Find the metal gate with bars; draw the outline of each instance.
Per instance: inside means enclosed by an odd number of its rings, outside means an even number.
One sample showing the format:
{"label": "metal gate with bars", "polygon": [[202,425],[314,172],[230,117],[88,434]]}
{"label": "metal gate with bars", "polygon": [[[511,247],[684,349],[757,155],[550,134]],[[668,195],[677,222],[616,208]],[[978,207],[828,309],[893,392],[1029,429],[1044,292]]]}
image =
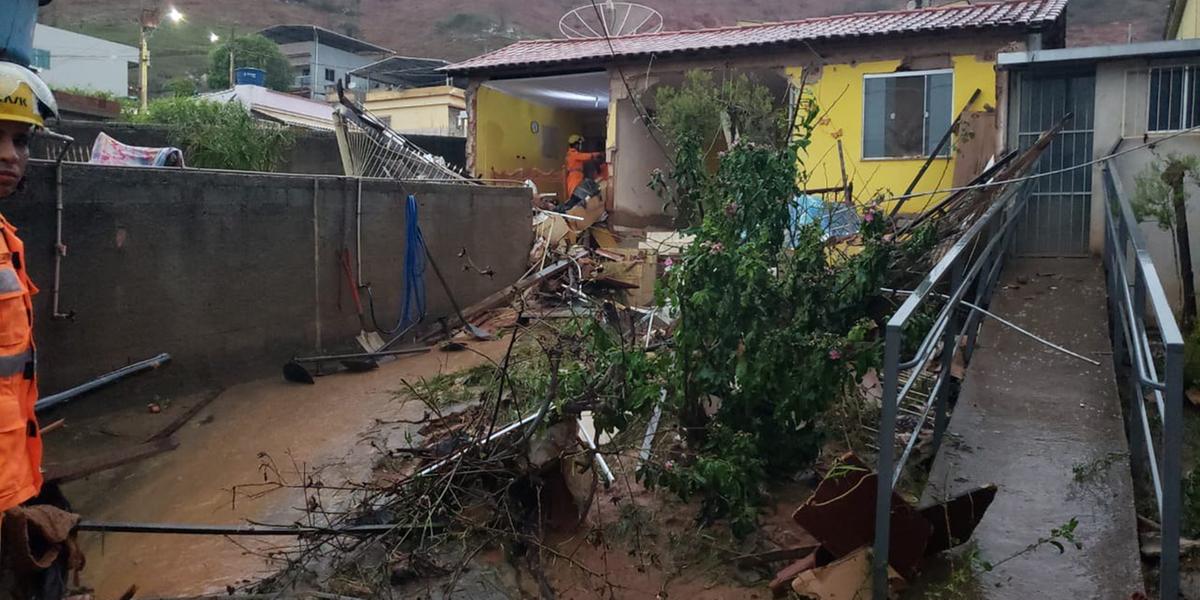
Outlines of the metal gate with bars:
{"label": "metal gate with bars", "polygon": [[1021,71],[1014,74],[1011,98],[1015,100],[1010,122],[1015,124],[1015,139],[1009,139],[1020,148],[1027,148],[1044,132],[1058,125],[1067,115],[1071,115],[1060,133],[1037,162],[1035,173],[1056,173],[1035,179],[1029,188],[1030,197],[1016,235],[1015,253],[1026,256],[1083,256],[1088,254],[1092,190],[1092,170],[1088,168],[1066,169],[1091,162],[1093,155],[1094,104],[1095,75],[1093,71],[1055,72]]}

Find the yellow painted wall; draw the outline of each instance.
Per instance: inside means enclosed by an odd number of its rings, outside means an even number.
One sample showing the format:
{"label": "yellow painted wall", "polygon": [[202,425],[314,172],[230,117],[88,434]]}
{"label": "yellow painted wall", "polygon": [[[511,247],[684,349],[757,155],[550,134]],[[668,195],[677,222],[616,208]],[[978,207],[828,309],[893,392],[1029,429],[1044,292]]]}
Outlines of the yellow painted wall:
{"label": "yellow painted wall", "polygon": [[377,116],[390,118],[390,128],[403,133],[425,133],[445,135],[450,134],[455,125],[453,121],[454,114],[451,109],[465,110],[465,94],[463,90],[448,86],[439,86],[398,91],[372,91],[367,94],[364,106]]}
{"label": "yellow painted wall", "polygon": [[[556,108],[511,96],[481,85],[476,96],[475,169],[480,176],[490,177],[493,170],[504,172],[533,168],[544,171],[561,170],[566,152],[568,137],[582,128],[581,113]],[[543,140],[548,136],[552,137],[547,142],[552,150],[549,157],[543,155]],[[539,131],[535,134],[530,126],[532,121],[539,122]]]}
{"label": "yellow painted wall", "polygon": [[[899,59],[851,64],[833,64],[824,66],[818,82],[808,84],[822,112],[805,160],[810,179],[807,186],[811,189],[840,186],[841,177],[836,145],[841,138],[847,166],[847,176],[853,181],[855,197],[865,200],[881,192],[885,197],[902,194],[924,161],[924,157],[909,159],[863,159],[862,141],[864,118],[864,75],[892,73],[901,65]],[[972,55],[952,56],[953,81],[952,119],[962,109],[976,88],[982,92],[972,109],[981,110],[984,104],[996,106],[996,76],[994,63],[983,61]],[[949,157],[935,159],[914,191],[927,191],[950,187],[954,170],[954,153]],[[902,213],[918,212],[941,196],[912,198],[903,205]],[[786,71],[794,83],[800,84],[801,68],[791,68]]]}
{"label": "yellow painted wall", "polygon": [[1200,37],[1200,0],[1185,0],[1185,5],[1178,30],[1176,35],[1176,39],[1188,39]]}

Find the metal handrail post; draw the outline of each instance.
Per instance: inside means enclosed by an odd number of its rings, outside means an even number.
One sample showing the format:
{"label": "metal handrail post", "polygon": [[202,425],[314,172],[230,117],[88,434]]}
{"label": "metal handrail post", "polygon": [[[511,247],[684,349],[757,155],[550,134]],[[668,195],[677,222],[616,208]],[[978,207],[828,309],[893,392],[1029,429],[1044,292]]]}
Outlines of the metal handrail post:
{"label": "metal handrail post", "polygon": [[1169,344],[1167,348],[1165,377],[1167,388],[1165,395],[1165,412],[1162,416],[1163,426],[1163,459],[1160,475],[1162,479],[1162,510],[1161,519],[1160,598],[1173,600],[1179,597],[1180,571],[1180,549],[1182,498],[1182,473],[1181,454],[1182,450],[1183,388],[1183,374],[1184,352],[1183,344]]}
{"label": "metal handrail post", "polygon": [[898,402],[897,398],[901,342],[903,337],[902,325],[888,323],[885,336],[883,396],[881,403],[881,416],[878,437],[877,499],[876,503],[874,553],[872,565],[873,596],[875,600],[888,600],[888,565],[890,538],[890,516],[893,474],[894,439]]}
{"label": "metal handrail post", "polygon": [[[947,325],[943,333],[940,376],[944,382],[937,391],[935,406],[934,434],[932,442],[932,450],[935,455],[940,448],[944,433],[949,421],[948,406],[948,400],[949,386],[945,384],[952,375],[951,372],[954,356],[957,350],[960,327],[959,309],[962,301],[953,301],[953,293],[950,298],[953,303],[949,308]],[[954,265],[950,278],[950,289],[957,290],[963,283],[964,266],[961,261]],[[919,435],[919,430],[913,434]]]}

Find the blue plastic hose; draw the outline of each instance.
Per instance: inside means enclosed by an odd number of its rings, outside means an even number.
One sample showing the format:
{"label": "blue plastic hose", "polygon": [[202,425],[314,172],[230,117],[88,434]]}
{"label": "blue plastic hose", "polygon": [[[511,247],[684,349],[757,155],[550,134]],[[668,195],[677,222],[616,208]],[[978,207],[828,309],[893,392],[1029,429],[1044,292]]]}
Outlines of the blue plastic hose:
{"label": "blue plastic hose", "polygon": [[424,276],[426,265],[423,235],[418,222],[418,204],[415,195],[407,195],[405,239],[405,252],[403,265],[404,291],[401,313],[395,326],[391,328],[382,328],[376,315],[373,292],[369,285],[365,288],[368,296],[371,318],[377,330],[386,335],[391,335],[404,331],[422,321],[426,314],[426,294],[424,284]]}

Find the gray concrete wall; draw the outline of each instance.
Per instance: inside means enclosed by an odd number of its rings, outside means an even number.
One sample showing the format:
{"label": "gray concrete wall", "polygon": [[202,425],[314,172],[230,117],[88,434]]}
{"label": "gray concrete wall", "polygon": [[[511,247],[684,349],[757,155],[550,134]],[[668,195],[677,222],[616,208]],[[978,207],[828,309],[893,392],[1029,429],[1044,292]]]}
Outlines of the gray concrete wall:
{"label": "gray concrete wall", "polygon": [[[1109,154],[1117,141],[1122,140],[1122,148],[1131,148],[1157,138],[1161,140],[1154,148],[1134,151],[1116,158],[1115,162],[1125,196],[1132,202],[1136,188],[1136,178],[1159,157],[1190,154],[1200,155],[1200,133],[1194,132],[1167,139],[1165,134],[1152,134],[1146,139],[1148,116],[1148,62],[1141,60],[1101,64],[1097,67],[1096,88],[1097,115],[1108,114],[1111,118],[1096,118],[1094,156],[1101,157]],[[1142,223],[1141,227],[1148,249],[1157,268],[1169,300],[1176,311],[1180,306],[1180,282],[1172,234],[1153,223]],[[1102,171],[1098,165],[1093,172],[1094,197],[1091,218],[1091,244],[1094,252],[1101,252],[1104,241],[1104,205]],[[1188,221],[1193,240],[1192,259],[1194,265],[1200,265],[1200,207],[1200,187],[1190,180],[1185,190],[1188,195]]]}
{"label": "gray concrete wall", "polygon": [[[335,135],[331,132],[294,128],[295,141],[275,171],[282,173],[339,175],[344,172]],[[159,125],[120,123],[102,123],[90,121],[63,121],[54,126],[55,130],[75,138],[77,147],[90,149],[99,132],[103,131],[123,143],[140,146],[169,146],[169,128]],[[405,135],[414,144],[430,153],[443,157],[450,165],[465,167],[465,140],[461,138],[441,136]],[[33,149],[33,156],[47,158],[45,147],[39,146]]]}
{"label": "gray concrete wall", "polygon": [[[165,351],[175,356],[175,364],[161,374],[142,379],[179,391],[274,374],[291,355],[325,349],[351,349],[360,326],[338,260],[339,249],[355,240],[356,181],[341,178],[235,174],[198,170],[176,171],[67,164],[64,168],[64,240],[69,250],[62,266],[61,308],[75,313],[74,320],[51,320],[55,194],[53,164],[32,165],[26,190],[0,204],[0,210],[19,230],[26,244],[30,274],[41,290],[35,301],[42,393],[58,391],[125,364]],[[524,271],[531,238],[527,192],[522,189],[410,184],[371,179],[362,183],[363,278],[374,286],[380,320],[397,320],[401,301],[406,193],[417,194],[423,234],[460,304],[466,306],[516,280]],[[430,268],[424,276],[431,317],[450,313],[450,306]],[[476,265],[496,271],[491,278],[464,269],[459,253],[465,248]]]}

